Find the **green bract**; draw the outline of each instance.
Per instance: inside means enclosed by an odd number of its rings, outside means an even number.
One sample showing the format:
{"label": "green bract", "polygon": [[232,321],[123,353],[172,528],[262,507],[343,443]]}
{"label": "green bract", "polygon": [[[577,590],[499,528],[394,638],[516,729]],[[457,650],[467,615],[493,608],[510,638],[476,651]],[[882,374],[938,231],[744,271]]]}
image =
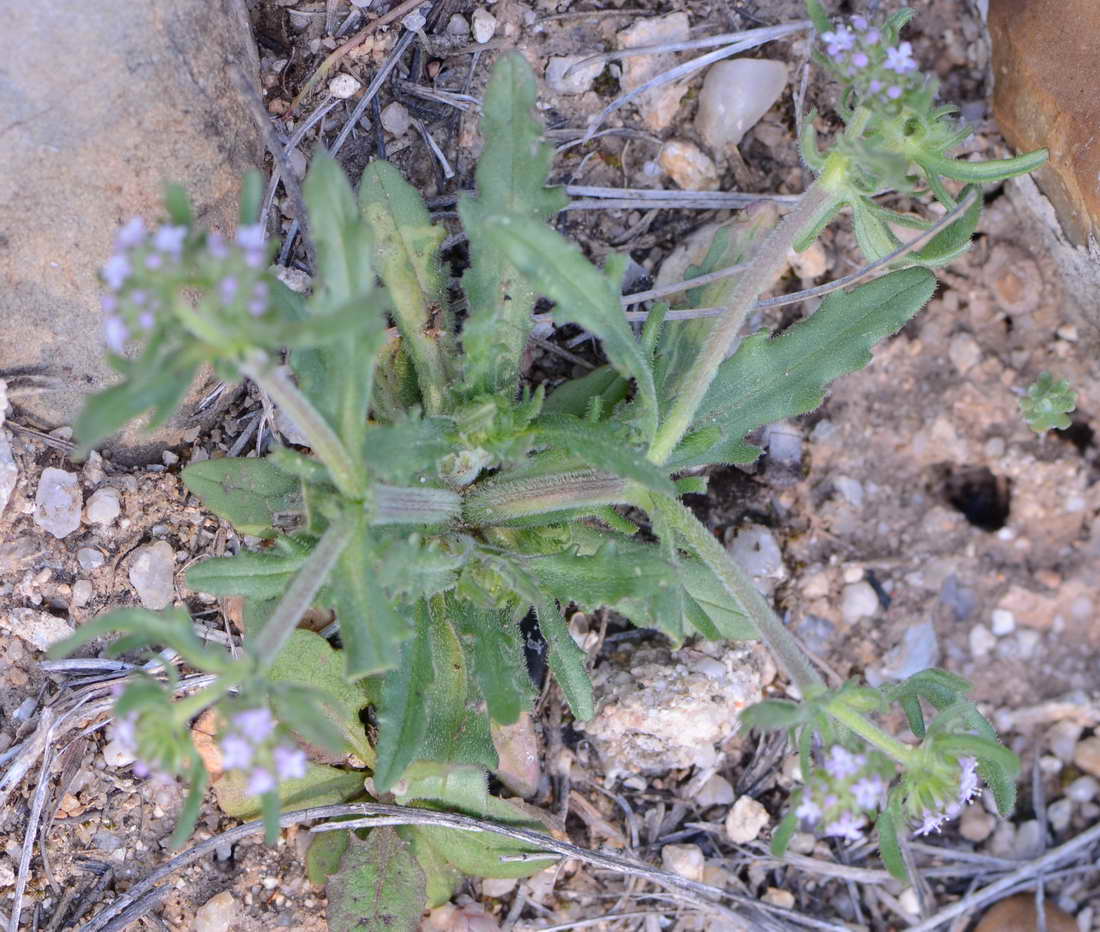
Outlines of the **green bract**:
{"label": "green bract", "polygon": [[[119,610],[86,626],[58,654],[112,630],[125,634],[115,648],[170,647],[192,666],[216,674],[214,685],[177,702],[150,680],[124,694],[125,739],[155,767],[177,773],[190,764],[197,783],[180,829],[186,834],[197,815],[203,775],[185,737],[191,719],[217,702],[226,722],[218,737],[227,772],[216,785],[223,807],[242,815],[261,812],[273,837],[280,806],[393,794],[398,801],[547,830],[539,814],[487,793],[486,772],[499,766],[491,726],[514,724],[533,701],[520,622],[538,623],[551,671],[577,720],[596,711],[586,656],[571,635],[563,610],[608,607],[680,644],[685,638],[763,638],[806,698],[802,704],[766,702],[745,716],[754,725],[789,729],[803,751],[803,773],[829,774],[813,760],[816,739],[851,756],[863,741],[880,755],[858,772],[884,779],[891,758],[904,772],[879,820],[889,856],[917,803],[941,800],[960,760],[972,758],[1007,802],[1011,765],[951,675],[929,672],[881,693],[852,684],[830,693],[762,595],[679,497],[706,487],[684,469],[755,460],[754,429],[816,408],[832,380],[867,365],[874,345],[897,331],[930,299],[936,284],[930,269],[967,247],[981,199],[955,222],[884,277],[828,296],[816,312],[776,337],[763,330],[737,343],[746,314],[783,271],[791,245],[807,243],[844,204],[852,207],[861,247],[876,259],[898,246],[872,196],[887,186],[912,190],[914,164],[947,207],[943,177],[982,182],[1026,170],[1035,158],[993,165],[951,161],[945,153],[961,137],[916,83],[889,106],[849,101],[846,132],[826,157],[807,136],[805,151],[822,176],[782,221],[759,209],[721,229],[699,274],[749,260],[742,274],[686,291],[685,306],[726,306],[719,319],[667,321],[659,304],[639,334],[627,321],[620,296],[626,258],[613,256],[599,269],[548,224],[566,199],[546,182],[552,154],[533,115],[536,83],[522,56],[506,55],[497,65],[486,92],[477,194],[458,203],[470,247],[461,303],[452,305],[440,249],[446,235],[415,192],[387,162],[369,164],[355,192],[341,168],[323,153],[315,156],[303,189],[317,256],[312,296],[303,299],[272,277],[250,194],[232,247],[197,231],[178,192],[171,199],[172,224],[150,238],[139,221],[127,226],[104,276],[111,306],[108,329],[123,383],[91,400],[77,428],[84,449],[150,407],[158,420],[171,413],[200,363],[210,362],[228,378],[253,378],[306,438],[308,449],[279,448],[265,458],[206,461],[183,470],[188,488],[241,534],[265,538],[263,547],[199,563],[187,573],[192,590],[246,598],[246,657],[234,661],[198,643],[184,613]],[[327,836],[310,854],[310,876],[332,875],[333,928],[413,926],[424,904],[447,899],[460,872],[518,877],[542,866],[513,856],[531,849],[492,836],[426,826]],[[608,363],[583,378],[531,389],[522,376],[537,298],[552,299],[554,321],[578,325],[598,339]],[[890,702],[901,704],[921,745],[906,745],[866,718]],[[334,612],[339,648],[296,627],[311,606]],[[360,768],[305,763],[302,747],[346,756]],[[868,786],[844,791],[871,813]],[[142,352],[130,361],[121,352],[137,339]],[[922,702],[939,711],[926,730]],[[901,18],[882,28],[895,40]],[[142,317],[155,291],[156,315]]]}

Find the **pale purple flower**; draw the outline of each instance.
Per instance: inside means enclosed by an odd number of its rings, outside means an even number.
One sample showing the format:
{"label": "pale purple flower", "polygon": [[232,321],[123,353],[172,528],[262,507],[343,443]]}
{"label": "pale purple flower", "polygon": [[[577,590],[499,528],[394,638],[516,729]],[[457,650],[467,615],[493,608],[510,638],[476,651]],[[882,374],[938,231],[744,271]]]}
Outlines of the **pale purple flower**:
{"label": "pale purple flower", "polygon": [[219,295],[222,303],[228,305],[233,303],[236,297],[238,289],[238,283],[236,278],[232,276],[226,276],[219,284]]}
{"label": "pale purple flower", "polygon": [[222,260],[228,257],[229,251],[225,239],[220,233],[214,232],[208,234],[206,241],[206,246],[209,253],[214,259]]}
{"label": "pale purple flower", "polygon": [[138,245],[143,241],[146,232],[144,220],[140,217],[134,217],[120,228],[116,236],[116,247],[120,250],[130,249]]}
{"label": "pale purple flower", "polygon": [[842,746],[834,745],[828,751],[825,764],[825,770],[833,779],[842,780],[853,777],[866,763],[866,758],[862,755],[855,755]]}
{"label": "pale purple flower", "polygon": [[124,321],[119,316],[111,315],[104,319],[104,340],[108,348],[117,355],[121,355],[125,352],[126,344],[130,336],[129,331]]}
{"label": "pale purple flower", "polygon": [[857,815],[846,810],[835,820],[825,826],[824,835],[838,837],[854,842],[859,841],[865,836],[862,830],[865,823],[863,816]]}
{"label": "pale purple flower", "polygon": [[902,87],[895,85],[893,85],[888,88],[886,93],[888,98],[895,100],[899,98],[902,94]]}
{"label": "pale purple flower", "polygon": [[272,752],[278,777],[280,781],[303,778],[306,774],[307,768],[307,759],[305,753],[300,749],[282,745],[277,745]]}
{"label": "pale purple flower", "polygon": [[154,248],[178,258],[182,250],[183,244],[188,232],[187,228],[183,226],[161,226],[155,234],[153,241]]}
{"label": "pale purple flower", "polygon": [[852,25],[859,31],[862,32],[867,30],[869,24],[866,18],[860,15],[856,15],[851,18]]}
{"label": "pale purple flower", "polygon": [[923,814],[921,823],[915,830],[915,835],[924,835],[939,831],[941,827],[947,820],[946,814],[939,812],[935,812],[926,809]]}
{"label": "pale purple flower", "polygon": [[133,290],[129,295],[130,301],[136,306],[142,306],[148,300],[148,292],[141,289]]}
{"label": "pale purple flower", "polygon": [[148,764],[138,758],[133,762],[132,772],[138,779],[144,779],[150,775],[152,771]]}
{"label": "pale purple flower", "polygon": [[247,795],[261,795],[273,791],[276,787],[276,781],[271,772],[263,768],[256,768],[250,775],[246,789]]}
{"label": "pale purple flower", "polygon": [[239,735],[231,734],[223,739],[220,744],[223,757],[223,768],[228,769],[246,769],[251,765],[254,753],[252,745]]}
{"label": "pale purple flower", "polygon": [[838,26],[835,31],[823,33],[822,38],[827,44],[827,49],[830,56],[836,58],[840,52],[844,52],[848,51],[853,47],[855,40],[855,36],[844,26]]}
{"label": "pale purple flower", "polygon": [[242,735],[254,744],[262,743],[273,733],[276,726],[276,721],[270,711],[265,706],[243,711],[234,716],[233,723],[238,728]]}
{"label": "pale purple flower", "polygon": [[903,74],[917,70],[918,65],[912,54],[912,47],[910,42],[902,42],[895,48],[886,49],[886,57],[884,65],[887,69],[892,70],[899,74]]}
{"label": "pale purple flower", "polygon": [[265,237],[264,228],[259,224],[241,226],[236,233],[236,241],[240,246],[246,250],[263,250],[265,242]]}
{"label": "pale purple flower", "polygon": [[865,46],[875,45],[879,42],[881,35],[878,29],[871,29],[863,36],[863,41]]}
{"label": "pale purple flower", "polygon": [[863,51],[857,51],[852,55],[851,62],[854,67],[860,69],[867,67],[869,60],[868,56]]}
{"label": "pale purple flower", "polygon": [[156,316],[152,311],[146,310],[141,313],[138,318],[139,326],[146,331],[151,331],[155,326],[156,320]]}
{"label": "pale purple flower", "polygon": [[154,270],[163,266],[163,257],[158,253],[151,253],[146,256],[144,263],[147,269]]}
{"label": "pale purple flower", "polygon": [[248,308],[249,313],[255,317],[261,316],[266,312],[268,305],[268,296],[269,290],[266,282],[257,282],[252,291],[252,298],[249,303]]}
{"label": "pale purple flower", "polygon": [[882,90],[883,86],[882,82],[877,79],[873,79],[868,86],[870,92],[874,94],[878,93]]}
{"label": "pale purple flower", "polygon": [[115,291],[119,290],[131,273],[132,269],[128,258],[121,254],[115,254],[105,263],[101,270],[102,277],[108,286]]}
{"label": "pale purple flower", "polygon": [[265,255],[263,249],[251,249],[245,251],[245,263],[251,268],[257,269],[263,266],[265,259]]}
{"label": "pale purple flower", "polygon": [[816,823],[822,816],[822,808],[816,803],[810,797],[806,796],[802,801],[795,811],[796,816],[803,821],[812,824]]}
{"label": "pale purple flower", "polygon": [[882,778],[876,774],[870,777],[863,777],[852,785],[852,793],[857,805],[864,809],[874,809],[879,805],[885,787]]}
{"label": "pale purple flower", "polygon": [[136,727],[136,717],[133,713],[122,718],[116,718],[112,724],[111,733],[111,738],[120,745],[131,753],[135,752],[137,748]]}
{"label": "pale purple flower", "polygon": [[978,785],[977,762],[976,758],[970,757],[963,757],[959,762],[962,768],[960,782],[959,801],[960,805],[964,805],[977,795],[979,789]]}
{"label": "pale purple flower", "polygon": [[118,309],[118,299],[113,295],[103,295],[100,299],[101,309],[103,312],[108,314],[113,313]]}

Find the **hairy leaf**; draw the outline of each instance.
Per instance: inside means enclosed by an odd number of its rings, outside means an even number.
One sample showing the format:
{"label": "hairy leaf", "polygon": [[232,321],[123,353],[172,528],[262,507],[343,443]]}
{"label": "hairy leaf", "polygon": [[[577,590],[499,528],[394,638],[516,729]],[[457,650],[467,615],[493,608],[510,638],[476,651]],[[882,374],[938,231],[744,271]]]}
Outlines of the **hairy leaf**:
{"label": "hairy leaf", "polygon": [[310,883],[316,886],[323,886],[331,875],[339,870],[341,861],[350,844],[351,831],[321,831],[313,835],[305,859],[306,872]]}
{"label": "hairy leaf", "polygon": [[533,698],[533,689],[524,658],[522,636],[518,625],[513,621],[509,612],[482,608],[465,599],[448,596],[446,602],[447,610],[466,656],[468,665],[477,681],[493,721],[509,725],[517,721],[522,711],[529,706]]}
{"label": "hairy leaf", "polygon": [[381,479],[393,481],[411,481],[420,473],[429,473],[434,477],[439,460],[453,449],[447,434],[453,423],[445,418],[428,418],[419,420],[409,420],[399,424],[371,426],[368,430],[365,447],[365,460],[372,473]]}
{"label": "hairy leaf", "polygon": [[1067,380],[1055,381],[1050,372],[1043,372],[1036,381],[1028,388],[1026,397],[1019,399],[1020,408],[1030,428],[1037,433],[1041,434],[1051,429],[1063,430],[1071,426],[1071,420],[1067,415],[1076,409],[1077,396]]}
{"label": "hairy leaf", "polygon": [[372,830],[365,841],[353,836],[341,862],[340,869],[329,879],[326,889],[328,897],[327,919],[329,928],[338,932],[416,932],[426,905],[426,887],[425,876],[409,844],[392,827],[384,826]]}
{"label": "hairy leaf", "polygon": [[184,608],[174,608],[159,612],[134,607],[116,609],[80,626],[73,635],[51,646],[47,655],[54,659],[67,656],[80,647],[98,638],[117,633],[124,635],[129,650],[138,644],[154,648],[167,647],[175,651],[187,662],[198,669],[209,672],[227,672],[235,663],[223,651],[207,647],[195,634],[189,613]]}
{"label": "hairy leaf", "polygon": [[559,322],[576,324],[592,332],[600,341],[610,363],[624,376],[635,380],[644,416],[644,430],[648,441],[656,430],[657,408],[653,374],[648,359],[633,334],[620,305],[620,285],[624,268],[624,262],[617,256],[603,272],[585,259],[578,247],[547,227],[528,217],[502,214],[486,219],[485,229],[493,248],[501,252],[525,277],[537,292],[557,302],[553,317]]}
{"label": "hairy leaf", "polygon": [[[362,773],[310,762],[305,777],[280,782],[278,790],[278,799],[283,810],[333,804],[347,801],[363,793],[363,777]],[[247,794],[248,773],[241,770],[231,770],[224,773],[213,785],[219,807],[229,816],[241,819],[254,818],[262,812],[262,798]]]}
{"label": "hairy leaf", "polygon": [[281,595],[309,556],[309,548],[292,538],[280,538],[281,549],[275,551],[243,552],[235,556],[210,558],[191,567],[187,572],[187,585],[194,590],[220,596],[239,595],[262,600],[276,598]]}
{"label": "hairy leaf", "polygon": [[591,679],[587,671],[587,655],[575,642],[561,613],[551,600],[543,598],[534,603],[540,630],[547,644],[549,666],[575,718],[580,721],[586,721],[594,716],[595,708]]}
{"label": "hairy leaf", "polygon": [[268,537],[276,536],[275,517],[277,513],[291,511],[302,507],[298,480],[277,467],[269,458],[223,458],[194,463],[181,472],[184,483],[211,511],[229,522],[241,534]]}
{"label": "hairy leaf", "polygon": [[344,675],[344,660],[322,636],[304,629],[296,629],[268,671],[268,678],[276,687],[273,692],[273,705],[278,718],[297,732],[301,739],[334,751],[350,750],[369,763],[374,757],[360,718],[360,712],[368,704],[368,696],[361,684],[349,682]]}
{"label": "hairy leaf", "polygon": [[502,214],[512,214],[543,222],[552,218],[568,202],[563,189],[546,187],[554,150],[541,139],[542,127],[534,115],[538,84],[523,56],[513,52],[500,58],[487,85],[483,101],[481,129],[486,142],[476,170],[478,197],[463,196],[457,208],[470,241],[470,266],[463,278],[463,288],[469,300],[469,314],[462,332],[465,390],[471,395],[501,390],[513,396],[518,388],[520,362],[531,327],[530,317],[537,295],[533,287],[489,241],[485,226],[487,218]]}
{"label": "hairy leaf", "polygon": [[436,415],[442,408],[448,370],[447,361],[437,340],[426,331],[445,323],[435,319],[444,309],[444,280],[437,251],[445,235],[443,228],[433,225],[420,196],[391,164],[377,160],[367,166],[358,191],[360,208],[369,227],[375,267],[385,283],[403,344],[412,360],[426,411]]}
{"label": "hairy leaf", "polygon": [[546,400],[542,409],[543,415],[571,415],[579,418],[587,415],[593,402],[597,401],[605,417],[627,394],[630,385],[612,366],[604,365],[577,379],[570,380],[557,387]]}
{"label": "hairy leaf", "polygon": [[[935,277],[924,268],[901,270],[847,292],[830,293],[817,312],[774,339],[762,332],[745,339],[736,353],[722,364],[702,403],[693,431],[719,427],[726,443],[736,444],[753,428],[814,410],[822,401],[829,381],[867,365],[871,360],[871,346],[900,329],[930,298],[935,288]],[[717,462],[712,451],[687,461],[675,454],[669,465],[678,468]]]}

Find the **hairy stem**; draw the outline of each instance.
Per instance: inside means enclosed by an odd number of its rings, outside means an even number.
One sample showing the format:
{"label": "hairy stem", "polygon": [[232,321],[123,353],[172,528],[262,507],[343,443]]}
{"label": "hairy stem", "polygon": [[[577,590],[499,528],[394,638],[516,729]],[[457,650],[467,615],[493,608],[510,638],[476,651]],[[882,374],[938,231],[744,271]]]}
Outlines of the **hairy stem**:
{"label": "hairy stem", "polygon": [[759,296],[774,284],[786,267],[788,253],[792,246],[814,223],[824,205],[833,197],[832,186],[837,181],[827,169],[823,176],[808,188],[794,207],[784,218],[760,243],[746,269],[738,277],[724,314],[717,319],[680,393],[653,440],[648,456],[653,463],[664,464],[690,427],[695,414],[720,366],[731,350],[748,314]]}
{"label": "hairy stem", "polygon": [[312,449],[329,470],[332,480],[342,494],[356,500],[362,496],[362,478],[356,469],[343,443],[322,415],[284,372],[280,370],[264,352],[253,352],[239,366],[240,372],[250,378],[266,392],[302,432]]}
{"label": "hairy stem", "polygon": [[847,705],[840,699],[827,704],[826,711],[834,719],[892,758],[904,767],[913,766],[916,754],[915,749],[898,740],[856,710]]}
{"label": "hairy stem", "polygon": [[491,480],[471,487],[464,501],[464,517],[468,523],[476,525],[504,524],[517,519],[560,511],[626,503],[634,484],[614,475],[593,471],[574,471],[546,476],[496,481]]}
{"label": "hairy stem", "polygon": [[269,668],[297,626],[303,613],[308,609],[350,540],[355,528],[353,520],[344,517],[329,526],[287,589],[271,617],[252,639],[252,650],[262,673]]}
{"label": "hairy stem", "polygon": [[749,578],[711,533],[687,508],[678,501],[653,495],[643,507],[655,509],[682,538],[689,548],[706,564],[749,617],[767,647],[805,699],[825,691],[825,684],[779,618]]}
{"label": "hairy stem", "polygon": [[376,484],[373,488],[374,498],[374,508],[369,517],[371,525],[392,524],[444,524],[460,516],[462,509],[462,500],[458,494],[448,489],[425,487],[400,487]]}

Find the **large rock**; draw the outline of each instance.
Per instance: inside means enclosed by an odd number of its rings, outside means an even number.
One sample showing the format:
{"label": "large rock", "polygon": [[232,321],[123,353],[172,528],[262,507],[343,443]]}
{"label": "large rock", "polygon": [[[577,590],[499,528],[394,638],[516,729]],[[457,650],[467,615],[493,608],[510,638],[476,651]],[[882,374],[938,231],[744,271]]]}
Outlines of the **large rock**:
{"label": "large rock", "polygon": [[1054,206],[1066,237],[1076,246],[1087,245],[1089,236],[1100,236],[1100,137],[1095,130],[1100,121],[1100,61],[1094,40],[1100,33],[1100,5],[1094,0],[990,0],[988,23],[993,45],[993,66],[995,78],[994,113],[1006,138],[1019,152],[1045,147],[1050,150],[1050,162],[1036,173],[1039,185]]}
{"label": "large rock", "polygon": [[[50,391],[13,398],[22,416],[50,428],[73,421],[86,395],[109,384],[113,376],[102,355],[98,268],[110,254],[117,225],[136,214],[154,220],[161,216],[164,181],[181,183],[192,193],[199,221],[214,228],[233,228],[241,176],[259,163],[262,147],[258,129],[235,87],[238,69],[254,81],[259,65],[241,0],[36,0],[0,0],[0,18],[5,24],[4,61],[0,77],[0,98],[4,101],[0,147],[0,287],[0,374],[30,372],[50,378]],[[139,458],[151,449],[146,437],[132,427],[115,441],[115,448]],[[156,435],[161,444],[177,441],[179,424]]]}

